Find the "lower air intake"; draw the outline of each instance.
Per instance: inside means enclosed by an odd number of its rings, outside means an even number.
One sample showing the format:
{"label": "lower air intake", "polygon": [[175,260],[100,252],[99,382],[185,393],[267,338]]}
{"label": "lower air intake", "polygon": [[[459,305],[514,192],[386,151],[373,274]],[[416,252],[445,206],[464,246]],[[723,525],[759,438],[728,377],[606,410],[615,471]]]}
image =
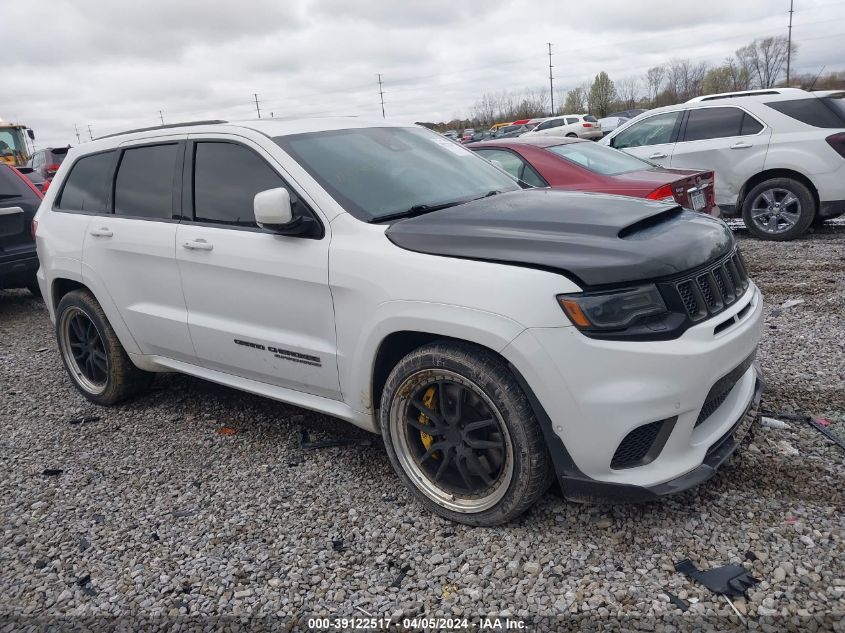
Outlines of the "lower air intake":
{"label": "lower air intake", "polygon": [[664,419],[637,427],[626,435],[616,450],[611,462],[611,469],[622,469],[645,465],[654,460],[660,453],[672,429],[677,418]]}

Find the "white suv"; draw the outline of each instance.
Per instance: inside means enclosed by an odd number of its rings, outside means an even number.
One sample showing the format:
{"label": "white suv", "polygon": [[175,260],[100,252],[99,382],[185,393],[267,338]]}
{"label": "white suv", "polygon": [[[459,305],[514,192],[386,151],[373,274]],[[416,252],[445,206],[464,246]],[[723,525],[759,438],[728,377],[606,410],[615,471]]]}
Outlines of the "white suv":
{"label": "white suv", "polygon": [[600,142],[667,167],[710,169],[715,171],[716,201],[725,216],[741,216],[750,231],[757,237],[774,240],[788,240],[800,236],[812,225],[845,213],[845,92],[826,91],[812,93],[797,89],[786,88],[702,96],[682,104],[650,110],[616,129]]}
{"label": "white suv", "polygon": [[518,516],[540,496],[556,476],[566,496],[577,500],[648,499],[686,488],[706,480],[736,447],[735,434],[759,386],[753,361],[760,334],[762,300],[724,223],[662,202],[538,189],[522,191],[512,178],[472,152],[424,128],[339,118],[296,121],[212,122],[135,131],[71,148],[38,212],[34,228],[41,265],[38,276],[69,377],[87,399],[105,406],[145,390],[154,372],[181,372],[342,418],[383,437],[389,459],[402,480],[425,505],[446,518],[489,526]]}
{"label": "white suv", "polygon": [[602,138],[603,134],[601,125],[597,118],[589,114],[565,115],[543,119],[530,131],[522,136],[549,136],[579,138],[594,140]]}

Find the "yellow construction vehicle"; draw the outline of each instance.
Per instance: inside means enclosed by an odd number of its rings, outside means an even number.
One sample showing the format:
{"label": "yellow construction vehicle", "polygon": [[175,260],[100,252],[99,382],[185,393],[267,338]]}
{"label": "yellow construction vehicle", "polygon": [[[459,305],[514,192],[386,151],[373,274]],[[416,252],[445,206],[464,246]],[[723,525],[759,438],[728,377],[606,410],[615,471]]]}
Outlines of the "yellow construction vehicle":
{"label": "yellow construction vehicle", "polygon": [[12,123],[6,122],[0,119],[0,162],[15,166],[24,166],[29,159],[31,154],[31,141],[34,141],[34,134],[33,130],[22,124]]}

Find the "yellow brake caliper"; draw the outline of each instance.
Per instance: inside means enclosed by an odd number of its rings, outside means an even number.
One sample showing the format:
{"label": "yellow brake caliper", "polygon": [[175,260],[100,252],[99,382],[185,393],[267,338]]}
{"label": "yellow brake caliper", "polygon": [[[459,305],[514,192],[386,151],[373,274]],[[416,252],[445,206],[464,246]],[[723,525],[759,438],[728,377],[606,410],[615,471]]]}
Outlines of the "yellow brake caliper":
{"label": "yellow brake caliper", "polygon": [[[434,402],[435,402],[436,386],[430,386],[426,391],[422,399],[423,404],[431,410],[436,411]],[[430,449],[435,437],[421,431],[420,432],[421,441],[427,450]],[[425,414],[421,412],[419,418],[419,423],[423,425],[427,425],[428,418]],[[436,454],[431,456],[436,459],[437,455]]]}

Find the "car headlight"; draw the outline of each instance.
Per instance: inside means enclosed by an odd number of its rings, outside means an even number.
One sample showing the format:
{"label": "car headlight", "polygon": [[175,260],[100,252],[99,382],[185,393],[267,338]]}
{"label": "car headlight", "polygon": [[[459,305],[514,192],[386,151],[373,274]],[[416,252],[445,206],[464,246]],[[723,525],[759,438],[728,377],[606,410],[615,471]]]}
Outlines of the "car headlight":
{"label": "car headlight", "polygon": [[641,318],[664,314],[668,311],[661,295],[655,285],[651,284],[641,287],[612,291],[592,293],[558,295],[557,300],[566,314],[576,327],[583,330],[608,329],[617,329],[626,328]]}

